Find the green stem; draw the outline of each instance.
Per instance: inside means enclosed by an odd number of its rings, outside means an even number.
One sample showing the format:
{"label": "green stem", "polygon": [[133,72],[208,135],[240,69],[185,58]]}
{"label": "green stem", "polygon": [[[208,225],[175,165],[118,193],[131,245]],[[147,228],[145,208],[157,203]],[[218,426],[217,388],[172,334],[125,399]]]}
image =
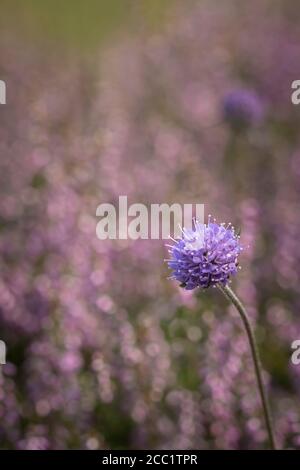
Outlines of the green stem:
{"label": "green stem", "polygon": [[254,334],[245,308],[234,292],[232,291],[230,287],[226,286],[225,287],[219,284],[218,286],[221,291],[233,304],[235,306],[241,317],[246,330],[250,346],[256,376],[264,415],[270,443],[272,449],[276,449],[276,446],[269,405],[268,399],[266,394],[262,378],[261,365],[257,346]]}

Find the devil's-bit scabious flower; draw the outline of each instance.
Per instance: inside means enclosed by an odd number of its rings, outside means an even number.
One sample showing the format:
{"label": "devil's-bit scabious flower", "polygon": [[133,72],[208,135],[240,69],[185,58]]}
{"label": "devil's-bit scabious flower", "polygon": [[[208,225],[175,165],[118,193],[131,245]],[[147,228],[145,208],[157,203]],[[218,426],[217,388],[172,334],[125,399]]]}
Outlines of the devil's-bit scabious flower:
{"label": "devil's-bit scabious flower", "polygon": [[242,128],[251,125],[258,124],[262,121],[264,113],[264,108],[261,100],[257,93],[252,90],[246,89],[239,89],[231,92],[226,95],[223,101],[223,114],[226,121],[236,128]]}
{"label": "devil's-bit scabious flower", "polygon": [[224,295],[235,307],[239,313],[244,324],[249,343],[260,396],[271,448],[276,450],[276,445],[267,395],[265,391],[264,386],[259,356],[255,338],[250,321],[245,308],[240,300],[227,284],[231,275],[236,274],[238,267],[238,256],[242,249],[238,237],[230,223],[228,226],[211,221],[209,216],[208,224],[203,224],[195,221],[193,229],[182,229],[183,238],[178,241],[174,240],[176,245],[171,246],[169,251],[171,258],[168,262],[169,266],[173,271],[173,278],[180,281],[182,287],[190,290],[198,287],[203,288],[207,288],[211,286],[217,286]]}
{"label": "devil's-bit scabious flower", "polygon": [[168,261],[168,265],[173,271],[172,278],[180,282],[182,287],[190,291],[196,287],[205,288],[219,284],[226,285],[231,275],[237,274],[238,266],[238,255],[243,250],[238,237],[230,223],[228,226],[214,222],[209,219],[208,224],[202,224],[196,221],[194,225],[193,229],[183,229],[181,239],[175,242],[173,246],[169,246],[169,252],[172,258]]}

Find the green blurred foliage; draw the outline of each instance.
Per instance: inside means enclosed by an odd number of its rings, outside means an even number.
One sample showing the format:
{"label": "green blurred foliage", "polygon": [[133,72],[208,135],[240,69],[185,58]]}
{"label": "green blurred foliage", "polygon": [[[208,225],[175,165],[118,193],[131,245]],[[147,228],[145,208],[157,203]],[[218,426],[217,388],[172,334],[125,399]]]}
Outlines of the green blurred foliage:
{"label": "green blurred foliage", "polygon": [[96,47],[113,33],[121,32],[127,29],[138,28],[155,28],[160,25],[168,9],[177,0],[68,0],[64,1],[54,0],[1,0],[1,12],[0,27],[14,33],[24,34],[40,40],[58,41],[68,46]]}

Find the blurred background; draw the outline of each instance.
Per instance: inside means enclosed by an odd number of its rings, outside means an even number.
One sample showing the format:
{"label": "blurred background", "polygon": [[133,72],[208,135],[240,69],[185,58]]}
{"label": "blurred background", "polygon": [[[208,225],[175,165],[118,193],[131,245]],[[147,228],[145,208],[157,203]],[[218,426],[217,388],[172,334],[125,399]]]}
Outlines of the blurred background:
{"label": "blurred background", "polygon": [[300,78],[300,49],[299,8],[297,0],[209,1],[143,0],[77,1],[68,2],[28,0],[21,2],[1,1],[0,36],[0,79],[7,83],[7,105],[0,105],[0,338],[7,344],[7,362],[0,370],[0,449],[230,449],[267,448],[268,444],[247,341],[239,318],[217,291],[185,292],[167,278],[166,249],[163,241],[101,241],[96,238],[96,208],[102,201],[117,204],[119,195],[128,195],[128,202],[159,203],[163,202],[202,203],[219,221],[231,222],[241,230],[241,242],[248,247],[241,258],[242,269],[233,286],[244,301],[256,329],[278,440],[283,448],[300,448],[300,367],[291,363],[291,342],[300,338],[299,295],[300,108],[291,103],[291,83]]}

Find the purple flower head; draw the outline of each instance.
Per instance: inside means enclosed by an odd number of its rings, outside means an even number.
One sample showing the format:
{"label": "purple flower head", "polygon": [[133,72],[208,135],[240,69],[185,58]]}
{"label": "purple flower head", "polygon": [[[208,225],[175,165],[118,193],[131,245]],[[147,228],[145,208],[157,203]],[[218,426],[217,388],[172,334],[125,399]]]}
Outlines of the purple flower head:
{"label": "purple flower head", "polygon": [[235,128],[243,128],[251,125],[260,123],[263,120],[264,110],[263,104],[260,98],[254,91],[246,89],[238,89],[227,94],[224,99],[223,104],[223,114],[226,120]]}
{"label": "purple flower head", "polygon": [[205,288],[219,284],[226,285],[231,275],[237,274],[238,266],[238,256],[242,249],[238,237],[230,223],[228,226],[211,222],[209,217],[208,224],[203,224],[196,221],[193,229],[183,229],[182,233],[183,235],[180,240],[175,241],[175,245],[170,246],[169,252],[172,258],[168,262],[168,267],[174,271],[171,278],[180,282],[182,287],[190,291],[196,287]]}

